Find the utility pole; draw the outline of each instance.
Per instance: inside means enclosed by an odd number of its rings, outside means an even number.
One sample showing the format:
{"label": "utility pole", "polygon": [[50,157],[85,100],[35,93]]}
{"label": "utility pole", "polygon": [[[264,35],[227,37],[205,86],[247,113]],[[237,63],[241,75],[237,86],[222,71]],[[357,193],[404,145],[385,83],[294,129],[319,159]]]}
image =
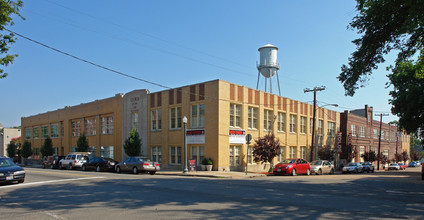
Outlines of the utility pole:
{"label": "utility pole", "polygon": [[381,142],[381,138],[382,122],[382,116],[387,116],[390,114],[375,114],[375,116],[380,116],[380,124],[379,139],[378,147],[377,162],[377,170],[379,170],[380,166],[379,167],[380,163],[380,158]]}
{"label": "utility pole", "polygon": [[311,155],[311,160],[309,161],[313,161],[314,143],[315,127],[316,109],[316,92],[319,91],[325,90],[325,86],[320,86],[322,87],[314,87],[313,89],[309,89],[309,88],[304,89],[304,93],[310,92],[314,92],[314,100],[313,115],[312,132]]}

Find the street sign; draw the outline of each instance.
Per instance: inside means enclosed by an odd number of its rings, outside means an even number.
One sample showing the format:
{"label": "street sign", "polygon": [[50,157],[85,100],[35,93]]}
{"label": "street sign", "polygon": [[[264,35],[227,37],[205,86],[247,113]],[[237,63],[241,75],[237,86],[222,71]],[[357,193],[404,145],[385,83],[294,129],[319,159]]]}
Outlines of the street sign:
{"label": "street sign", "polygon": [[251,138],[252,140],[252,135],[251,134],[247,134],[246,137],[246,144],[250,144]]}

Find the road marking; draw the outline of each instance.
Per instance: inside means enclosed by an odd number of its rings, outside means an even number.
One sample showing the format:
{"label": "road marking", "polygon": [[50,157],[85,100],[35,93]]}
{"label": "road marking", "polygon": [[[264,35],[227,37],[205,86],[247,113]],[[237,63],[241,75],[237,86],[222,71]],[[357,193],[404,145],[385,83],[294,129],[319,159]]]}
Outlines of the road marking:
{"label": "road marking", "polygon": [[57,172],[43,171],[27,170],[25,171],[28,172],[36,172],[41,173],[56,174],[69,175],[74,176],[78,176],[93,177],[93,175],[80,174],[68,173]]}
{"label": "road marking", "polygon": [[405,194],[406,192],[397,191],[391,190],[386,190],[386,192],[391,193]]}
{"label": "road marking", "polygon": [[67,179],[55,180],[43,181],[39,182],[25,183],[13,185],[1,186],[0,189],[7,188],[17,187],[21,187],[33,185],[37,185],[49,183],[53,183],[62,182],[71,181],[82,180],[93,179],[106,178],[104,177],[87,177],[83,178]]}

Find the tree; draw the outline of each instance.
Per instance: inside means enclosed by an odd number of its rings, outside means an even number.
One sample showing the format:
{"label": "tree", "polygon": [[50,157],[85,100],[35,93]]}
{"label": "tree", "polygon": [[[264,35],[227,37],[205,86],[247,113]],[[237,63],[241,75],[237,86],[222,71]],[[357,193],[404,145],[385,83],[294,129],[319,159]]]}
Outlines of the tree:
{"label": "tree", "polygon": [[371,151],[365,152],[363,152],[365,153],[360,156],[364,159],[365,162],[375,162],[373,161],[377,160],[377,156],[376,156],[375,152],[370,150]]}
{"label": "tree", "polygon": [[255,162],[271,163],[271,168],[272,166],[272,162],[273,158],[274,158],[280,154],[281,150],[281,146],[278,137],[277,139],[273,133],[268,133],[263,137],[256,140],[255,139],[255,143],[252,147],[253,151],[252,152],[254,159]]}
{"label": "tree", "polygon": [[7,149],[6,149],[8,157],[11,158],[13,158],[16,154],[17,147],[15,143],[10,143],[7,145]]}
{"label": "tree", "polygon": [[141,149],[142,144],[139,134],[135,128],[133,128],[129,134],[129,137],[125,140],[124,145],[124,149],[127,155],[130,156],[137,156],[141,155],[142,152]]}
{"label": "tree", "polygon": [[418,151],[414,150],[412,150],[410,154],[411,158],[412,161],[416,161],[421,159],[421,155]]}
{"label": "tree", "polygon": [[401,154],[397,153],[397,155],[395,152],[394,158],[394,162],[399,162],[404,161],[404,159],[403,154]]}
{"label": "tree", "polygon": [[50,156],[54,154],[55,152],[54,148],[53,147],[52,141],[50,137],[47,137],[44,141],[44,143],[40,149],[40,153],[41,153],[43,157]]}
{"label": "tree", "polygon": [[347,161],[349,162],[353,160],[355,158],[356,158],[357,153],[355,148],[352,146],[348,146],[347,149],[348,147],[347,156]]}
{"label": "tree", "polygon": [[383,165],[387,163],[388,161],[387,155],[386,157],[383,153],[380,152],[377,156],[377,158],[380,162],[380,164],[384,164]]}
{"label": "tree", "polygon": [[29,157],[33,154],[31,147],[31,143],[27,141],[26,140],[23,144],[22,149],[22,157],[26,159]]}
{"label": "tree", "polygon": [[407,151],[403,151],[405,152],[402,152],[402,155],[404,162],[408,161],[410,159]]}
{"label": "tree", "polygon": [[[14,14],[24,19],[19,12],[20,8],[23,6],[23,2],[19,0],[18,1],[8,0],[0,0],[0,31],[3,32],[6,26],[9,26],[14,24],[13,20],[11,16]],[[12,64],[17,54],[7,54],[9,49],[9,45],[15,43],[15,38],[13,33],[9,33],[5,34],[0,33],[0,55],[6,54],[0,57],[0,65],[6,67],[10,64]],[[6,77],[7,75],[4,70],[0,68],[0,79]]]}
{"label": "tree", "polygon": [[76,150],[78,152],[88,152],[89,150],[89,144],[87,139],[84,133],[80,134],[80,136],[77,141],[77,145]]}
{"label": "tree", "polygon": [[318,157],[322,160],[333,160],[333,155],[334,151],[331,148],[331,146],[327,146],[329,145],[322,147],[318,150]]}

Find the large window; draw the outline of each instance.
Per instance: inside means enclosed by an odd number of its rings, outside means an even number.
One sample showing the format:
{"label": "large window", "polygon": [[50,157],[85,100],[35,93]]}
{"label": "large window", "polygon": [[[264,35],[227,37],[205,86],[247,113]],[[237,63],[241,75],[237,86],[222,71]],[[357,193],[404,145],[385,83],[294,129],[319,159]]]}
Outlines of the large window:
{"label": "large window", "polygon": [[306,159],[306,153],[307,155],[306,146],[301,146],[300,149],[300,157],[304,159]]}
{"label": "large window", "polygon": [[100,155],[101,157],[112,158],[113,160],[114,156],[114,146],[101,146],[100,151]]}
{"label": "large window", "polygon": [[247,160],[248,164],[252,164],[254,163],[253,150],[253,149],[250,145],[248,148],[248,153]]}
{"label": "large window", "polygon": [[182,152],[182,148],[181,147],[171,146],[170,149],[170,164],[173,165],[177,165],[181,164],[182,161],[181,156]]}
{"label": "large window", "polygon": [[272,127],[273,113],[271,110],[264,110],[264,130],[267,131],[272,131]]}
{"label": "large window", "polygon": [[290,118],[290,132],[292,133],[296,133],[297,129],[297,117],[296,115],[292,115],[291,113]]}
{"label": "large window", "polygon": [[54,124],[50,125],[50,137],[53,138],[57,138],[59,136],[58,132],[59,134],[58,128],[58,124]]}
{"label": "large window", "polygon": [[199,165],[200,165],[202,161],[204,158],[204,147],[200,146],[192,146],[191,156],[191,160],[192,159],[196,160],[196,164]]}
{"label": "large window", "polygon": [[365,127],[364,126],[360,126],[360,131],[359,136],[361,137],[365,137]]}
{"label": "large window", "polygon": [[318,120],[318,131],[317,129],[318,134],[316,135],[321,136],[323,136],[324,128],[323,123],[324,125],[324,121],[322,120]]}
{"label": "large window", "polygon": [[278,115],[278,131],[285,132],[285,125],[286,115],[285,113],[279,112]]}
{"label": "large window", "polygon": [[113,124],[113,116],[109,116],[105,117],[102,117],[101,120],[101,130],[102,128],[101,134],[104,135],[109,134],[113,134],[114,127]]}
{"label": "large window", "polygon": [[240,156],[240,146],[230,146],[229,152],[230,158],[230,166],[236,167],[234,166],[239,166],[241,165]]}
{"label": "large window", "polygon": [[296,158],[296,147],[294,146],[292,146],[288,149],[290,150],[289,155],[290,158]]}
{"label": "large window", "polygon": [[161,129],[161,122],[162,120],[161,111],[160,109],[156,109],[151,111],[151,130],[154,131],[160,131]]}
{"label": "large window", "polygon": [[280,150],[280,154],[278,156],[278,160],[279,162],[285,159],[285,147],[283,146],[281,146]]}
{"label": "large window", "polygon": [[92,118],[94,119],[89,119],[85,120],[85,124],[84,129],[85,127],[85,132],[86,136],[95,136],[96,134],[96,119]]}
{"label": "large window", "polygon": [[61,137],[64,137],[64,125],[63,121],[60,122],[61,128]]}
{"label": "large window", "polygon": [[191,128],[202,128],[204,127],[205,115],[205,109],[204,104],[198,104],[196,105],[192,105],[191,112]]}
{"label": "large window", "polygon": [[135,112],[132,112],[131,116],[131,120],[132,128],[138,129],[139,119],[138,111],[133,111]]}
{"label": "large window", "polygon": [[160,146],[153,146],[151,149],[151,157],[153,161],[160,163],[162,163],[162,150]]}
{"label": "large window", "polygon": [[351,128],[351,132],[353,137],[356,136],[356,125],[353,125],[352,123]]}
{"label": "large window", "polygon": [[300,120],[300,132],[301,134],[305,134],[307,129],[307,118],[305,117],[301,117]]}
{"label": "large window", "polygon": [[25,131],[25,139],[27,140],[31,139],[31,128],[26,128]]}
{"label": "large window", "polygon": [[241,105],[234,104],[230,104],[230,126],[233,127],[241,127]]}
{"label": "large window", "polygon": [[331,137],[335,137],[335,123],[333,122],[328,122],[327,133],[328,136]]}
{"label": "large window", "polygon": [[182,112],[181,107],[175,107],[170,109],[170,129],[177,129],[181,128],[182,122]]}
{"label": "large window", "polygon": [[251,129],[257,129],[258,112],[258,108],[249,107],[248,110],[248,128]]}
{"label": "large window", "polygon": [[378,133],[377,129],[373,129],[373,137],[374,139],[378,139]]}
{"label": "large window", "polygon": [[41,129],[41,136],[44,140],[45,139],[48,137],[48,126],[42,126]]}
{"label": "large window", "polygon": [[362,156],[365,152],[365,146],[361,146],[359,147],[360,149],[359,153],[360,157],[360,162],[364,162],[364,158]]}
{"label": "large window", "polygon": [[78,137],[80,135],[81,131],[81,126],[80,121],[73,121],[71,124],[72,133],[72,137]]}
{"label": "large window", "polygon": [[94,157],[98,156],[97,155],[97,150],[96,146],[89,146],[89,148],[88,152],[91,152],[91,155]]}
{"label": "large window", "polygon": [[34,127],[33,130],[33,139],[38,139],[39,137],[39,127]]}

